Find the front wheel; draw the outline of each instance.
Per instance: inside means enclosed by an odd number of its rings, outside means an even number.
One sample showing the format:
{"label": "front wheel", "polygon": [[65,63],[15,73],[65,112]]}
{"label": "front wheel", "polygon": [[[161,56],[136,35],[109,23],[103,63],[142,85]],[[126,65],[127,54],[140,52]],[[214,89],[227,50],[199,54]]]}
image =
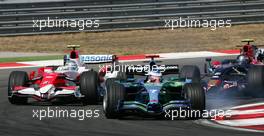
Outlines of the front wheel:
{"label": "front wheel", "polygon": [[83,102],[85,105],[90,104],[96,104],[98,102],[99,94],[98,96],[98,91],[99,81],[97,72],[93,71],[85,71],[87,72],[83,72],[80,77],[80,91],[83,96]]}
{"label": "front wheel", "polygon": [[190,102],[192,112],[193,110],[195,115],[192,115],[193,118],[197,118],[201,117],[202,112],[205,110],[205,92],[201,85],[196,83],[187,83],[189,84],[185,84],[184,87],[185,99],[189,100]]}
{"label": "front wheel", "polygon": [[184,65],[181,69],[180,74],[180,78],[185,79],[191,79],[192,83],[199,83],[201,82],[201,78],[200,71],[198,67],[194,65]]}
{"label": "front wheel", "polygon": [[103,107],[106,118],[112,119],[116,118],[120,118],[121,117],[121,113],[118,110],[118,106],[122,100],[124,100],[125,87],[123,85],[116,82],[115,79],[111,79],[113,80],[109,80],[107,87],[106,93],[103,100]]}
{"label": "front wheel", "polygon": [[11,73],[9,77],[8,88],[8,99],[11,104],[19,104],[17,105],[27,104],[27,102],[28,98],[26,97],[20,97],[15,95],[14,96],[12,91],[13,91],[15,86],[24,86],[28,83],[29,77],[28,79],[28,74],[26,72],[22,71],[15,71],[11,72]]}

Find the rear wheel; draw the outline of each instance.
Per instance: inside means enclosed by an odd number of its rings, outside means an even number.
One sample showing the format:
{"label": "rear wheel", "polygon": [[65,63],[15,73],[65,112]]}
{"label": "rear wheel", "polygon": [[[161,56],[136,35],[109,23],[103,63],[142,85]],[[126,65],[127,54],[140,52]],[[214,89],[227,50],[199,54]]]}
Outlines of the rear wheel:
{"label": "rear wheel", "polygon": [[191,79],[192,81],[192,83],[199,83],[201,82],[200,71],[198,67],[194,65],[184,65],[181,69],[180,74],[180,78]]}
{"label": "rear wheel", "polygon": [[117,79],[122,80],[127,80],[127,76],[125,72],[119,71],[117,75]]}
{"label": "rear wheel", "polygon": [[111,79],[108,81],[106,93],[103,100],[103,106],[104,112],[106,117],[110,119],[116,118],[120,118],[121,117],[121,113],[118,110],[118,104],[123,100],[124,100],[125,87],[123,85],[116,82],[115,83],[115,79]]}
{"label": "rear wheel", "polygon": [[11,72],[11,73],[9,77],[8,88],[8,99],[11,104],[27,104],[27,102],[28,98],[26,97],[20,97],[15,95],[14,96],[12,91],[13,91],[15,86],[26,86],[27,82],[28,84],[29,77],[28,79],[28,74],[26,72],[22,71],[15,71]]}
{"label": "rear wheel", "polygon": [[90,104],[96,104],[98,101],[98,96],[99,98],[98,91],[98,87],[99,81],[97,72],[93,71],[86,71],[88,72],[83,72],[80,77],[80,91],[83,96],[84,94],[83,101],[83,102],[85,105]]}
{"label": "rear wheel", "polygon": [[194,111],[196,111],[192,114],[192,118],[197,118],[201,117],[201,115],[205,109],[205,93],[201,85],[197,83],[187,83],[189,84],[185,84],[184,87],[185,99],[189,100],[191,105],[191,110]]}
{"label": "rear wheel", "polygon": [[246,89],[246,94],[250,95],[255,97],[262,96],[264,95],[264,90],[263,92],[264,86],[264,66],[257,65],[253,65],[249,68],[248,75],[248,87],[250,88]]}

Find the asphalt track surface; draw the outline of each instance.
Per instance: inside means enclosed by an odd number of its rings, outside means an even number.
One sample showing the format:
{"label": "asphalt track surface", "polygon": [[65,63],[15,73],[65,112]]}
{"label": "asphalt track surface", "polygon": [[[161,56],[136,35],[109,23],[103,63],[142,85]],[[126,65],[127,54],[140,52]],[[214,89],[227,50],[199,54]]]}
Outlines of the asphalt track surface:
{"label": "asphalt track surface", "polygon": [[[0,70],[0,136],[6,136],[13,135],[28,136],[32,135],[37,136],[56,136],[61,135],[78,136],[82,135],[95,136],[180,136],[184,135],[197,136],[211,135],[216,136],[240,136],[259,135],[263,136],[263,133],[247,132],[242,131],[211,127],[206,126],[196,123],[198,121],[190,120],[164,120],[146,119],[138,117],[119,120],[113,119],[106,119],[104,116],[101,105],[95,105],[83,106],[74,104],[65,106],[57,105],[39,104],[33,103],[29,105],[13,105],[8,102],[7,97],[7,85],[9,73],[15,69],[9,69],[7,70]],[[48,108],[52,109],[75,110],[100,110],[98,118],[86,118],[83,120],[78,120],[81,118],[45,118],[40,121],[38,117],[33,117],[33,111],[35,111]],[[211,100],[207,100],[207,109],[233,106],[246,103],[252,101],[258,101],[256,100],[234,99],[224,100],[220,99],[218,100]],[[178,64],[181,66],[184,64],[194,64],[198,65],[202,68],[204,62],[204,58],[197,58],[193,59],[165,60],[161,63],[170,64]],[[17,69],[20,70],[33,70],[37,68],[24,69]]]}

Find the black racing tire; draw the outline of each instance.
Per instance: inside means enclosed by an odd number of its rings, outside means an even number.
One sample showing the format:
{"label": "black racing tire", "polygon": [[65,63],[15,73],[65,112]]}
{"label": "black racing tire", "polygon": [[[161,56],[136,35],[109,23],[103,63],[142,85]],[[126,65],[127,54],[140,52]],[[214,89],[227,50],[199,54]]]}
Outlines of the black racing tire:
{"label": "black racing tire", "polygon": [[119,80],[127,80],[127,74],[125,72],[119,71],[116,78]]}
{"label": "black racing tire", "polygon": [[106,118],[110,119],[121,118],[123,114],[118,111],[118,106],[119,102],[124,100],[125,88],[122,84],[117,83],[115,79],[109,79],[107,87],[106,94],[104,95],[103,104],[104,113],[106,117]]}
{"label": "black racing tire", "polygon": [[112,84],[119,79],[116,78],[108,78],[107,80],[106,78],[105,85],[108,90],[108,86],[112,85]]}
{"label": "black racing tire", "polygon": [[21,97],[14,95],[13,96],[12,90],[13,92],[13,87],[16,86],[26,86],[29,80],[28,75],[26,72],[22,71],[15,71],[11,72],[11,73],[9,77],[8,88],[8,99],[11,104],[23,105],[27,104],[28,98],[26,97]]}
{"label": "black racing tire", "polygon": [[201,77],[200,70],[197,66],[193,65],[185,65],[181,68],[180,75],[179,74],[180,78],[187,79],[185,78],[190,79],[192,80],[192,83],[200,83],[201,81]]}
{"label": "black racing tire", "polygon": [[93,104],[97,104],[99,97],[98,92],[99,80],[98,75],[96,71],[85,71],[87,72],[83,72],[80,77],[80,93],[85,96],[82,99],[82,101],[84,105]]}
{"label": "black racing tire", "polygon": [[205,92],[201,85],[197,83],[188,83],[184,85],[184,90],[183,88],[185,95],[185,99],[189,100],[191,105],[191,110],[194,111],[199,111],[201,112],[197,112],[200,114],[192,117],[193,118],[200,118],[203,111],[205,110],[206,104],[205,96]]}
{"label": "black racing tire", "polygon": [[248,89],[246,89],[247,92],[245,93],[252,96],[256,96],[256,97],[261,95],[262,97],[264,94],[264,90],[263,92],[264,86],[264,66],[258,65],[251,65],[250,69],[249,67],[248,76]]}

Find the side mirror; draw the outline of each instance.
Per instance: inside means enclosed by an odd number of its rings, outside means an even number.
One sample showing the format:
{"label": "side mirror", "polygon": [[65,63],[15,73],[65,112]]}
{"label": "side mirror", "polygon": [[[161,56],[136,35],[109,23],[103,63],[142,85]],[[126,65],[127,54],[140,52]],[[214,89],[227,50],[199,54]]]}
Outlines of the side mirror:
{"label": "side mirror", "polygon": [[209,62],[213,59],[209,58],[204,59],[208,62]]}

